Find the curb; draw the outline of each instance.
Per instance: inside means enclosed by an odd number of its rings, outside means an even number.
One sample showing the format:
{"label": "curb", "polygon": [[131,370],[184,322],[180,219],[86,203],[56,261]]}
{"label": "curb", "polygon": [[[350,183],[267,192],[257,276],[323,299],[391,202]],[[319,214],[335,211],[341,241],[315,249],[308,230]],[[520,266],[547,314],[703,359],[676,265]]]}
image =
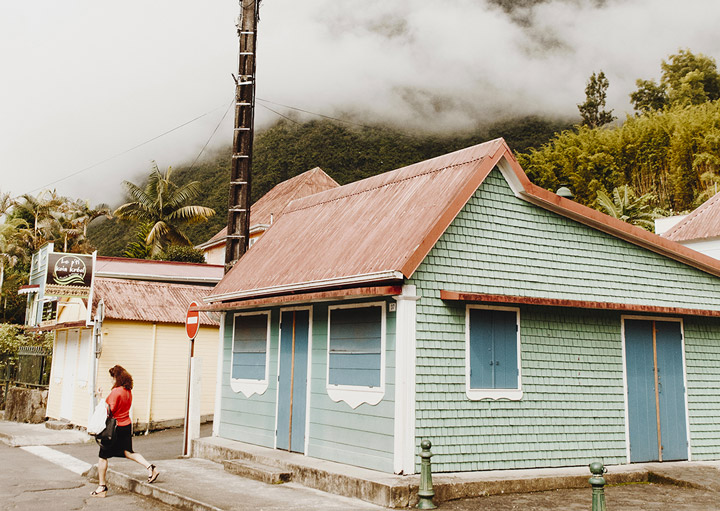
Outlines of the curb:
{"label": "curb", "polygon": [[[108,468],[106,478],[108,484],[130,492],[154,499],[179,509],[187,511],[224,511],[223,509],[201,502],[155,485],[151,485],[144,481],[136,479],[115,470]],[[97,482],[97,466],[95,465],[82,475],[87,478]]]}

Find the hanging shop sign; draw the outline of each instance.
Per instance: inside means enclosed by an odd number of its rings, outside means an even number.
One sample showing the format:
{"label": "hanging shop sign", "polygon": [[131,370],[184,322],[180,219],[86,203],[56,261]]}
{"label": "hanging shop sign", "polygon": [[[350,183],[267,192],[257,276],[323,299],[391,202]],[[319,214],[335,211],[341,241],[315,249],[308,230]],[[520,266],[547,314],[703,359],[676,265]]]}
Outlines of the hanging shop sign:
{"label": "hanging shop sign", "polygon": [[44,296],[72,297],[89,298],[93,273],[93,256],[84,254],[49,253]]}

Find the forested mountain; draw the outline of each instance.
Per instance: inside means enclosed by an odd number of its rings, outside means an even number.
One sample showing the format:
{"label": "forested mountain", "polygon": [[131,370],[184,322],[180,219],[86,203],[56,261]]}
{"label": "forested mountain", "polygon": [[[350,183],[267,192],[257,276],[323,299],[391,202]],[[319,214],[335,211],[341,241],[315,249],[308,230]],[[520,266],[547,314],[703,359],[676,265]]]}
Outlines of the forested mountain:
{"label": "forested mountain", "polygon": [[562,184],[571,186],[576,201],[592,206],[599,190],[610,192],[615,188],[628,184],[639,194],[654,194],[654,206],[667,213],[687,211],[697,206],[718,191],[720,163],[720,100],[695,105],[675,106],[628,118],[621,127],[594,129],[580,127],[560,133],[542,148],[519,155],[519,161],[534,183],[552,191]]}
{"label": "forested mountain", "polygon": [[[537,117],[526,117],[496,123],[470,132],[435,135],[406,132],[400,129],[386,126],[350,126],[327,120],[300,123],[284,119],[256,135],[254,147],[252,197],[254,202],[278,183],[315,167],[320,167],[338,182],[344,184],[502,136],[515,151],[526,151],[533,147],[540,147],[557,132],[571,127],[571,121],[541,119]],[[180,185],[193,181],[200,181],[201,192],[194,202],[215,209],[217,213],[209,222],[188,226],[186,232],[195,245],[205,241],[225,226],[227,219],[228,186],[231,147],[212,153],[194,165],[182,165],[173,169],[173,180]],[[92,223],[88,233],[90,240],[98,249],[99,254],[120,256],[135,236],[135,227],[117,220],[103,220]]]}

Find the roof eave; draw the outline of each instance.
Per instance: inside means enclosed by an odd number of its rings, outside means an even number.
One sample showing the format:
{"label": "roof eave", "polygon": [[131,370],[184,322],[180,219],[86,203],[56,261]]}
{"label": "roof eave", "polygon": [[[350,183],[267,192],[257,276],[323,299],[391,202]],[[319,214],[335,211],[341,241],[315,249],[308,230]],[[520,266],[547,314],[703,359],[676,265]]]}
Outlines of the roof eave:
{"label": "roof eave", "polygon": [[343,277],[334,278],[269,287],[238,292],[234,292],[217,295],[210,295],[202,299],[204,302],[209,303],[253,298],[274,295],[289,294],[299,292],[317,290],[343,286],[349,286],[373,283],[402,281],[404,277],[402,272],[395,270],[388,270],[379,272]]}

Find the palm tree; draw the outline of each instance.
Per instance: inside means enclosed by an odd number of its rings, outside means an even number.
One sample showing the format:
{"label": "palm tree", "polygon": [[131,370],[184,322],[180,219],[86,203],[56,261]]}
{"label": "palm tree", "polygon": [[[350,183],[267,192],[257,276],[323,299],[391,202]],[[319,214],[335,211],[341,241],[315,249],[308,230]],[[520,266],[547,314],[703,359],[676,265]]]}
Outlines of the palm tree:
{"label": "palm tree", "polygon": [[159,253],[165,244],[172,243],[191,245],[190,239],[179,229],[185,224],[197,223],[206,221],[216,213],[213,209],[197,205],[187,204],[199,194],[199,181],[193,181],[180,187],[171,181],[172,171],[170,167],[163,175],[159,170],[157,165],[153,160],[152,169],[148,181],[144,188],[127,181],[123,183],[133,201],[125,204],[116,209],[113,214],[122,220],[132,221],[141,223],[149,223],[151,226],[145,239],[145,243],[149,246],[152,255]]}
{"label": "palm tree", "polygon": [[27,224],[24,220],[17,218],[6,219],[6,221],[0,224],[0,296],[2,295],[2,291],[5,279],[5,267],[14,267],[24,254],[17,243],[17,239],[21,231]]}
{"label": "palm tree", "polygon": [[602,190],[597,191],[596,205],[598,209],[602,210],[610,216],[643,228],[652,231],[654,228],[654,220],[657,216],[655,213],[651,204],[655,199],[654,194],[648,193],[638,197],[635,191],[628,185],[623,185],[613,189],[612,198]]}

